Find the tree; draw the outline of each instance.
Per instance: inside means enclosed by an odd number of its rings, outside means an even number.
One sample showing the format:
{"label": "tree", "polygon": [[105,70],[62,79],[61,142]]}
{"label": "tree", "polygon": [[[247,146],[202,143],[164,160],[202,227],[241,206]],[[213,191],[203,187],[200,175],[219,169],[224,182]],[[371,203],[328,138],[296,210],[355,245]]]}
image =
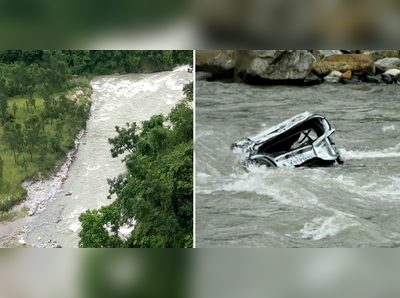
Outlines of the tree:
{"label": "tree", "polygon": [[33,162],[33,155],[35,151],[39,146],[41,143],[43,139],[43,137],[41,129],[40,120],[38,116],[33,116],[27,119],[24,123],[23,135],[24,139],[25,149],[30,156],[30,161]]}
{"label": "tree", "polygon": [[28,102],[29,106],[35,109],[36,109],[36,102],[34,96],[34,90],[33,86],[28,86],[27,88]]}
{"label": "tree", "polygon": [[4,162],[1,156],[0,157],[0,189],[2,188],[3,178],[3,174]]}
{"label": "tree", "polygon": [[7,122],[4,126],[3,139],[6,145],[13,153],[15,163],[16,163],[24,147],[24,141],[22,132],[22,128],[21,124],[17,123],[15,123]]}
{"label": "tree", "polygon": [[1,121],[3,125],[6,123],[7,119],[7,108],[8,110],[7,97],[5,95],[0,93],[0,113]]}
{"label": "tree", "polygon": [[16,115],[18,108],[17,104],[14,102],[12,106],[14,117],[15,119],[16,117]]}
{"label": "tree", "polygon": [[172,110],[168,117],[172,124],[174,128],[174,132],[176,136],[175,140],[179,140],[181,139],[187,141],[193,138],[193,112],[191,108],[189,108],[187,103],[178,103]]}
{"label": "tree", "polygon": [[79,219],[82,223],[82,229],[79,235],[80,239],[79,243],[79,247],[84,248],[104,248],[119,247],[122,243],[121,239],[118,236],[118,232],[120,225],[120,215],[118,210],[112,204],[107,206],[103,206],[98,210],[88,210],[80,215]]}
{"label": "tree", "polygon": [[109,143],[114,147],[111,150],[111,154],[114,158],[121,154],[125,153],[127,151],[132,154],[136,148],[136,145],[139,140],[139,136],[136,135],[137,127],[136,122],[131,124],[127,123],[125,128],[121,128],[118,126],[115,127],[118,136],[113,138],[108,139]]}
{"label": "tree", "polygon": [[11,69],[11,74],[15,87],[15,92],[18,94],[26,94],[27,92],[27,88],[30,84],[31,86],[32,77],[27,68],[24,62],[16,62],[12,64]]}

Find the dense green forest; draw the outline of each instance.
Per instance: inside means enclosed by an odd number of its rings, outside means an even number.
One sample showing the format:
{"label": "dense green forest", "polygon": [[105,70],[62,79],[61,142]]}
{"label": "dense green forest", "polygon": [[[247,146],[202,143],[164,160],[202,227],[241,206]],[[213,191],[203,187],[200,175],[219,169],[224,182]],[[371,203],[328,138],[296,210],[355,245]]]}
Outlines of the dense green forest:
{"label": "dense green forest", "polygon": [[74,145],[74,140],[78,132],[84,128],[90,112],[90,96],[91,92],[90,79],[93,75],[132,72],[152,72],[172,69],[175,65],[192,64],[193,56],[192,51],[114,51],[30,50],[0,50],[0,218],[25,197],[26,192],[21,186],[21,182],[25,179],[39,173],[43,174],[51,171]]}
{"label": "dense green forest", "polygon": [[[122,153],[127,169],[127,173],[109,181],[110,189],[110,196],[116,194],[116,198],[112,204],[102,207],[98,210],[89,210],[81,214],[79,218],[82,224],[82,230],[79,234],[80,238],[79,247],[133,247],[148,248],[193,247],[193,111],[191,107],[193,98],[193,83],[185,86],[186,100],[176,105],[168,116],[156,115],[149,120],[143,122],[141,127],[134,123],[127,123],[126,127],[116,127],[117,137],[108,140],[112,146],[111,153],[113,157],[118,158]],[[131,225],[135,224],[133,231],[126,239],[118,232],[121,226]]]}
{"label": "dense green forest", "polygon": [[[134,51],[120,50],[116,51],[96,50],[64,50],[60,51],[32,50],[0,50],[0,72],[1,78],[5,79],[16,80],[19,88],[8,90],[13,94],[26,94],[26,90],[27,86],[34,86],[33,77],[40,72],[45,72],[48,76],[49,82],[54,86],[60,87],[65,79],[72,75],[109,74],[116,72],[120,73],[143,72],[152,72],[157,71],[170,70],[177,65],[188,64],[193,65],[193,51],[178,50],[162,51]],[[55,74],[46,70],[55,70],[50,67],[55,66],[54,63],[58,63],[58,72],[56,77],[52,78],[49,74]],[[12,76],[19,72],[20,76]]]}

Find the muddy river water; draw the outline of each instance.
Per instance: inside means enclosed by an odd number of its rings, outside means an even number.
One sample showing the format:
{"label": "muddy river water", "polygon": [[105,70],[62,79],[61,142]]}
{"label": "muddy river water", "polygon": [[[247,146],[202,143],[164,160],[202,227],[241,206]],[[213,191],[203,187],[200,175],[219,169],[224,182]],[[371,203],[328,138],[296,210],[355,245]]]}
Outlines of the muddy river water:
{"label": "muddy river water", "polygon": [[[332,85],[326,84],[310,87],[286,86],[254,86],[216,82],[197,81],[196,116],[196,247],[396,247],[400,244],[400,86],[358,85]],[[230,145],[241,138],[252,135],[304,111],[308,111],[326,116],[336,130],[332,137],[346,159],[345,165],[328,168],[289,168],[269,169],[254,167],[245,172],[240,163],[241,155],[230,150]]]}
{"label": "muddy river water", "polygon": [[[182,90],[183,86],[192,80],[192,74],[187,72],[187,67],[179,67],[173,71],[150,74],[132,74],[95,77],[91,83],[93,88],[91,116],[87,125],[87,131],[81,139],[79,148],[75,155],[73,163],[68,173],[68,177],[61,189],[57,190],[53,201],[47,204],[45,209],[32,216],[27,216],[23,223],[25,233],[21,236],[27,244],[37,247],[50,247],[55,243],[64,247],[78,247],[80,225],[78,218],[81,213],[88,209],[94,209],[111,202],[107,200],[108,190],[107,178],[112,178],[125,171],[125,167],[120,158],[112,158],[108,138],[116,135],[115,125],[123,126],[128,122],[138,122],[149,119],[153,114],[168,114],[172,107],[180,100],[184,98]],[[45,188],[41,192],[45,196],[49,189]]]}

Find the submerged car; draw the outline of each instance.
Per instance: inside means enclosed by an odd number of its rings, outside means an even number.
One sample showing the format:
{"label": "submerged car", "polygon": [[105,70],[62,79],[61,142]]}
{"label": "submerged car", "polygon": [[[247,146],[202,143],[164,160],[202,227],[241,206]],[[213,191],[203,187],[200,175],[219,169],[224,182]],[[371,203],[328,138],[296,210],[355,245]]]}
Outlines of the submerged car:
{"label": "submerged car", "polygon": [[342,164],[344,160],[340,152],[336,147],[331,136],[335,131],[325,117],[307,112],[305,112],[287,120],[256,135],[241,140],[233,144],[231,148],[241,148],[245,155],[245,165],[254,164],[264,165],[270,167],[279,167],[286,166],[290,167],[309,166],[328,166]]}

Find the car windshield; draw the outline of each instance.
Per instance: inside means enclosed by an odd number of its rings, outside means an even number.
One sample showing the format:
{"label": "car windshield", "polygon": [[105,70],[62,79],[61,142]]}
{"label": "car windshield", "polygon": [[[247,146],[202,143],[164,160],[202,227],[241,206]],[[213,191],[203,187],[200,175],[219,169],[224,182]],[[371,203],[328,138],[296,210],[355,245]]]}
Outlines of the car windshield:
{"label": "car windshield", "polygon": [[300,148],[304,146],[311,145],[318,137],[315,131],[311,129],[310,130],[306,130],[299,132],[301,133],[294,134],[299,136],[297,140],[293,143],[289,150],[292,150]]}
{"label": "car windshield", "polygon": [[310,145],[320,136],[323,135],[324,131],[320,123],[316,120],[308,122],[292,130],[285,132],[273,139],[268,141],[261,145],[257,152],[260,154],[267,154],[271,155],[275,157],[287,152]]}

